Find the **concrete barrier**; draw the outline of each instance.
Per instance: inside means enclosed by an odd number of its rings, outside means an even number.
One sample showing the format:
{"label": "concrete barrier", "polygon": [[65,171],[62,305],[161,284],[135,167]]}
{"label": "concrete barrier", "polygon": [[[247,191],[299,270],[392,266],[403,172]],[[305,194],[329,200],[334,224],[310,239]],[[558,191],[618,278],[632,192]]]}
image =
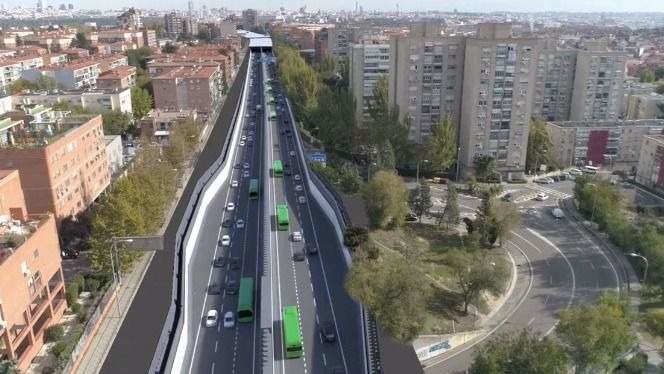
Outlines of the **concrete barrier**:
{"label": "concrete barrier", "polygon": [[428,359],[435,357],[464,344],[469,341],[479,336],[485,332],[485,330],[472,330],[474,331],[463,332],[455,334],[439,335],[433,335],[421,336],[413,344],[415,351],[420,362],[423,362]]}

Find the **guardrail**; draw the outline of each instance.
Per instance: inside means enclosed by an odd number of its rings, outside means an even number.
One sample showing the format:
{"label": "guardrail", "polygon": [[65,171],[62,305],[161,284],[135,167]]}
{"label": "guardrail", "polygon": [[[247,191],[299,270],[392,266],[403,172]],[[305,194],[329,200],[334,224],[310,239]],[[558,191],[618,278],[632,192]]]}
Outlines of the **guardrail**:
{"label": "guardrail", "polygon": [[[236,130],[238,117],[242,115],[242,110],[246,97],[246,87],[248,83],[251,66],[251,52],[244,58],[248,58],[247,75],[240,94],[241,98],[236,105],[231,124],[223,144],[221,155],[203,175],[197,181],[177,232],[175,242],[175,254],[172,298],[173,302],[167,316],[165,325],[150,367],[150,372],[154,373],[173,372],[181,372],[188,345],[188,334],[186,326],[188,310],[184,306],[188,297],[186,290],[186,269],[190,260],[191,251],[187,251],[190,242],[195,242],[198,233],[194,231],[193,239],[191,234],[196,222],[195,218],[200,217],[202,203],[210,187],[209,183],[214,178],[218,187],[225,180],[224,175],[230,169],[226,162],[230,150],[236,142],[239,134]],[[172,353],[175,347],[175,354]]]}
{"label": "guardrail", "polygon": [[[298,145],[298,152],[305,164],[304,172],[309,189],[313,196],[318,200],[321,207],[334,225],[341,244],[347,267],[350,268],[352,260],[349,250],[343,244],[343,235],[345,228],[351,224],[350,218],[343,207],[343,203],[341,198],[332,186],[327,186],[325,181],[314,172],[310,172],[310,167],[304,154],[304,149],[297,127],[294,132],[296,141]],[[365,353],[365,372],[371,374],[378,373],[382,373],[379,350],[377,327],[375,320],[368,313],[362,304],[359,304],[362,316],[363,342]],[[291,119],[295,118],[288,98],[285,99]],[[293,126],[296,126],[293,119]],[[331,215],[329,211],[333,211]]]}

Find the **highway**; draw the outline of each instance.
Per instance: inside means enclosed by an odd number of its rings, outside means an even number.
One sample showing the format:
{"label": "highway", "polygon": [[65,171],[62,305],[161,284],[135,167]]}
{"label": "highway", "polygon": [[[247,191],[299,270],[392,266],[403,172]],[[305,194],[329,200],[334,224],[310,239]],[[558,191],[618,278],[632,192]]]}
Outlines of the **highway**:
{"label": "highway", "polygon": [[[521,228],[515,230],[507,248],[515,260],[519,277],[512,298],[504,306],[504,315],[496,324],[489,327],[492,334],[529,328],[544,335],[550,334],[554,331],[557,320],[556,313],[576,305],[593,303],[606,291],[617,291],[620,286],[619,272],[593,239],[574,222],[567,219],[557,220],[551,214],[551,209],[556,206],[557,200],[552,198],[544,202],[529,200],[519,204],[523,212]],[[426,363],[425,373],[464,373],[472,361],[474,352],[484,339],[479,339]],[[466,212],[478,205],[477,201],[461,197],[460,203]]]}
{"label": "highway", "polygon": [[[245,104],[245,114],[238,124],[245,143],[231,150],[232,174],[219,190],[207,211],[192,260],[190,279],[192,284],[188,306],[195,317],[191,325],[193,348],[186,367],[188,373],[365,373],[363,337],[360,308],[345,292],[344,281],[347,266],[332,224],[308,192],[304,156],[297,144],[293,116],[278,84],[274,79],[276,70],[271,54],[252,53]],[[239,295],[228,293],[228,284],[232,281],[238,282],[243,277],[249,277],[255,280],[254,318],[252,323],[237,323],[231,328],[223,328],[223,316],[228,310],[236,314]],[[282,308],[291,305],[299,307],[304,356],[294,359],[285,359],[282,341]],[[288,231],[276,230],[276,204],[288,204],[290,220]],[[278,117],[271,119],[264,88],[267,76],[271,79]],[[324,342],[320,333],[321,323],[330,323],[335,327],[336,339],[332,342]],[[210,308],[219,311],[219,323],[213,327],[205,327],[204,318]],[[249,199],[248,184],[254,178],[260,180],[260,199]],[[273,176],[271,172],[273,161],[279,159],[287,165],[284,177]],[[294,261],[293,254],[306,246],[317,247],[318,253],[307,254],[303,261]],[[303,241],[294,242],[291,238],[295,231],[302,233]],[[223,235],[230,235],[230,246],[220,246]],[[242,219],[246,225],[241,229],[236,227],[237,219]],[[215,266],[214,259],[223,258],[223,266]],[[224,227],[223,223],[229,220],[233,227]],[[229,203],[235,204],[232,212],[227,209]],[[219,293],[209,292],[218,287]],[[237,188],[230,184],[237,180]],[[258,104],[265,110],[256,110]]]}

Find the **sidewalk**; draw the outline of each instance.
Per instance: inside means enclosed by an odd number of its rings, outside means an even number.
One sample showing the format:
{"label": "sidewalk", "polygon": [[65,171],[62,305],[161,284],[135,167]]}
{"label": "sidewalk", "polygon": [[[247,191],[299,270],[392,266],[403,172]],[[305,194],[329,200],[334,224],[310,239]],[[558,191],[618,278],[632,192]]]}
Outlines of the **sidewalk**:
{"label": "sidewalk", "polygon": [[113,302],[108,305],[105,315],[101,318],[97,329],[81,357],[77,367],[73,371],[73,373],[98,373],[111,347],[117,333],[131,304],[133,299],[154,254],[152,251],[144,255],[135,265],[133,269],[127,274],[123,274],[121,283],[116,292],[116,297]]}

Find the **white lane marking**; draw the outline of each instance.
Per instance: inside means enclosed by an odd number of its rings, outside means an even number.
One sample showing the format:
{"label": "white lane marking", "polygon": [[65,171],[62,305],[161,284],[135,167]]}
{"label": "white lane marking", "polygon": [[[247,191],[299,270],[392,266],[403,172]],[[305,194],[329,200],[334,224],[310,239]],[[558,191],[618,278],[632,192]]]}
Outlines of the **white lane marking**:
{"label": "white lane marking", "polygon": [[327,362],[325,353],[323,353],[323,360],[324,366],[327,366]]}
{"label": "white lane marking", "polygon": [[549,300],[550,296],[548,295],[546,295],[543,305],[546,306]]}
{"label": "white lane marking", "polygon": [[535,321],[535,317],[532,317],[528,322],[526,326],[528,326],[533,325],[531,324]]}
{"label": "white lane marking", "polygon": [[512,231],[512,233],[528,244],[531,247],[537,251],[537,252],[542,253],[542,252],[537,246],[527,239],[519,234],[515,231]]}
{"label": "white lane marking", "polygon": [[214,374],[215,370],[215,362],[212,362],[211,369],[211,373]]}
{"label": "white lane marking", "polygon": [[214,352],[217,353],[218,349],[218,341],[215,341],[215,345]]}

